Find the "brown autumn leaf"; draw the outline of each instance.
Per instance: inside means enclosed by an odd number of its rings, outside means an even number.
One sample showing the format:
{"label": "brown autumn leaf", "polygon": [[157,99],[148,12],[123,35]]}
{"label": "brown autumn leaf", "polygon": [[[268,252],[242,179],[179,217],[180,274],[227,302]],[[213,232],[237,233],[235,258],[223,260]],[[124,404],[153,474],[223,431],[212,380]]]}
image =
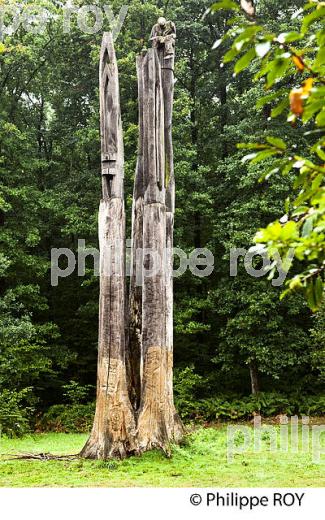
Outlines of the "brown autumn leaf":
{"label": "brown autumn leaf", "polygon": [[302,60],[299,56],[292,56],[292,59],[294,63],[298,69],[300,71],[304,71],[305,67],[305,66]]}
{"label": "brown autumn leaf", "polygon": [[293,89],[290,93],[289,97],[290,101],[290,106],[292,113],[296,115],[296,116],[300,116],[302,115],[304,110],[303,103],[303,89],[302,87],[298,89]]}
{"label": "brown autumn leaf", "polygon": [[307,98],[309,95],[313,86],[314,80],[314,78],[307,78],[303,83],[303,87],[302,85],[303,90],[303,94],[304,98]]}
{"label": "brown autumn leaf", "polygon": [[304,100],[308,98],[314,83],[314,78],[307,78],[303,83],[301,87],[292,90],[289,95],[290,101],[290,106],[292,113],[297,116],[301,116],[304,111]]}

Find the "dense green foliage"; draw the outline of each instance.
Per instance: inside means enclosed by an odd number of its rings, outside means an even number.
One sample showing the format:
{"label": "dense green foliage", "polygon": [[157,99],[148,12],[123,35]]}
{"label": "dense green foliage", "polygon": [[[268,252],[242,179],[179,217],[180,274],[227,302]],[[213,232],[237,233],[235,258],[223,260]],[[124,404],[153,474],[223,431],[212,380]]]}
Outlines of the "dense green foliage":
{"label": "dense green foliage", "polygon": [[[293,175],[292,192],[286,200],[286,214],[280,219],[274,221],[256,235],[256,243],[266,245],[265,250],[274,261],[270,266],[270,279],[274,277],[276,254],[286,258],[291,249],[295,258],[303,264],[297,268],[300,272],[286,283],[290,286],[283,294],[302,288],[311,310],[319,310],[324,294],[325,248],[325,166],[325,140],[324,136],[325,116],[325,3],[319,0],[306,1],[303,7],[292,15],[292,20],[299,19],[297,23],[293,22],[289,32],[270,31],[267,26],[261,25],[258,16],[258,2],[254,14],[243,23],[243,15],[232,20],[232,27],[222,39],[217,40],[215,48],[228,38],[232,39],[231,48],[224,55],[223,62],[228,63],[235,60],[234,73],[238,74],[244,70],[253,62],[258,66],[254,79],[262,83],[267,95],[257,100],[257,106],[274,105],[270,113],[271,117],[287,116],[287,121],[294,126],[305,127],[303,142],[290,139],[287,135],[279,132],[275,135],[267,136],[264,143],[239,144],[238,148],[246,148],[254,152],[243,158],[243,161],[250,160],[252,165],[263,161],[269,163],[261,178],[261,182],[280,172],[287,176],[291,170],[298,172]],[[231,1],[222,1],[214,4],[210,10],[230,9],[240,13],[240,6]]]}
{"label": "dense green foliage", "polygon": [[[76,272],[69,277],[60,279],[57,287],[51,287],[50,264],[51,248],[67,247],[76,253],[79,239],[85,239],[87,247],[97,247],[97,212],[100,193],[99,119],[98,114],[98,54],[102,33],[88,34],[81,32],[73,15],[69,34],[62,31],[62,13],[59,3],[36,0],[33,5],[45,5],[52,14],[43,34],[34,34],[21,27],[15,33],[5,35],[0,45],[0,229],[1,236],[0,295],[0,417],[7,430],[23,428],[28,417],[37,417],[51,406],[92,402],[95,393],[97,345],[98,280],[93,274],[91,257],[87,261],[86,277],[78,277]],[[209,278],[196,278],[189,272],[175,280],[175,353],[176,381],[197,377],[194,400],[217,399],[229,401],[222,393],[248,397],[254,380],[254,391],[318,396],[324,379],[324,311],[313,317],[301,295],[293,294],[280,302],[281,287],[275,287],[265,278],[251,278],[240,259],[237,277],[229,277],[230,248],[250,248],[257,229],[265,226],[285,212],[284,200],[291,194],[290,182],[279,173],[259,184],[265,166],[244,163],[236,144],[244,140],[263,142],[266,135],[277,135],[286,141],[304,146],[306,140],[304,128],[285,126],[283,119],[270,120],[270,105],[256,108],[256,101],[263,96],[263,85],[250,80],[254,64],[239,77],[233,77],[233,65],[223,64],[224,49],[212,45],[229,31],[227,11],[203,15],[212,1],[178,0],[168,4],[166,15],[175,21],[178,34],[174,121],[175,170],[177,190],[175,233],[175,245],[187,252],[199,247],[208,247],[215,255],[215,270]],[[165,2],[130,0],[127,16],[116,42],[119,67],[125,145],[127,208],[129,216],[137,145],[137,87],[135,57],[147,43],[150,30],[158,15],[164,12]],[[299,0],[271,1],[259,1],[259,11],[269,31],[286,32],[294,30],[297,22],[290,17],[304,2]],[[110,4],[115,14],[126,1],[114,0]],[[292,87],[289,76],[282,81],[285,89]],[[63,410],[52,408],[53,421]],[[70,380],[78,385],[69,391],[65,388]],[[87,395],[77,391],[92,384]],[[185,407],[183,415],[191,415]]]}

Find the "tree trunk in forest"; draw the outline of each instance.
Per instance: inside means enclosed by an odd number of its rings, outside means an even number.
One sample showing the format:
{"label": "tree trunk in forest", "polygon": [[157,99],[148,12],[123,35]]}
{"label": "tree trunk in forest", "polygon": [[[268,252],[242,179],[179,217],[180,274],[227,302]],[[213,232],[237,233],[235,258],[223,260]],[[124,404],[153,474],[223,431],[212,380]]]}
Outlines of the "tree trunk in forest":
{"label": "tree trunk in forest", "polygon": [[259,391],[259,387],[258,370],[257,366],[256,361],[251,361],[249,364],[250,375],[251,383],[251,391],[253,395],[257,394]]}
{"label": "tree trunk in forest", "polygon": [[125,216],[123,183],[124,167],[124,157],[119,95],[118,72],[111,33],[105,33],[103,37],[100,62],[101,143],[102,151],[102,198],[99,211],[100,278],[99,335],[96,412],[91,434],[80,455],[86,458],[105,459],[112,457],[122,458],[136,450],[134,411],[129,400],[125,358]]}
{"label": "tree trunk in forest", "polygon": [[[172,246],[174,201],[174,185],[171,143],[171,127],[172,93],[168,93],[168,79],[173,76],[164,76],[166,88],[163,88],[162,67],[171,68],[163,55],[160,62],[156,49],[150,49],[147,54],[139,58],[138,72],[143,79],[143,102],[140,106],[143,122],[142,150],[139,155],[143,157],[144,200],[143,213],[143,246],[144,250],[143,267],[142,336],[142,359],[143,365],[141,387],[141,401],[138,422],[138,436],[139,448],[143,451],[158,447],[168,451],[169,442],[179,440],[182,435],[182,426],[174,408],[172,384],[172,306],[172,251],[166,254],[166,245]],[[165,128],[165,113],[171,115],[167,119]],[[166,183],[168,196],[166,202]],[[169,107],[164,108],[165,102]]]}
{"label": "tree trunk in forest", "polygon": [[179,441],[183,434],[183,427],[174,407],[173,392],[173,239],[175,192],[172,140],[173,77],[174,57],[172,50],[172,35],[159,49],[154,48],[139,57],[137,63],[139,91],[139,153],[136,170],[132,214],[132,248],[129,310],[125,300],[125,218],[123,180],[124,156],[120,109],[117,65],[111,35],[105,32],[101,49],[100,72],[101,143],[102,153],[102,197],[99,214],[100,266],[99,344],[96,412],[91,436],[80,454],[84,457],[95,458],[125,457],[129,453],[157,448],[168,452],[170,442]]}
{"label": "tree trunk in forest", "polygon": [[174,54],[167,58],[165,48],[157,50],[161,67],[162,87],[163,94],[164,116],[165,177],[166,228],[166,263],[165,267],[166,271],[165,275],[166,293],[166,347],[171,361],[167,366],[167,381],[169,394],[170,406],[174,409],[175,433],[175,438],[180,438],[183,433],[183,427],[174,406],[173,387],[173,282],[173,246],[175,202],[175,190],[174,161],[172,135],[172,124],[174,93]]}

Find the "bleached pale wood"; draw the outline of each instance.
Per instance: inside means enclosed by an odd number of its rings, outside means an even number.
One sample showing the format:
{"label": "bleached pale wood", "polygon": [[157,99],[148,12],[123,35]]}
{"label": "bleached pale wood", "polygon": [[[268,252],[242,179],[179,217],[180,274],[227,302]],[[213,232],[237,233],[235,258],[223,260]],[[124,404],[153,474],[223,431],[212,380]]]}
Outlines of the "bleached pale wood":
{"label": "bleached pale wood", "polygon": [[100,106],[102,169],[102,197],[99,210],[100,281],[99,326],[96,410],[93,427],[89,438],[81,453],[82,457],[95,459],[122,458],[137,451],[134,412],[129,399],[127,380],[125,354],[125,216],[123,183],[124,167],[124,157],[119,95],[118,72],[112,37],[111,33],[104,33],[100,59]]}

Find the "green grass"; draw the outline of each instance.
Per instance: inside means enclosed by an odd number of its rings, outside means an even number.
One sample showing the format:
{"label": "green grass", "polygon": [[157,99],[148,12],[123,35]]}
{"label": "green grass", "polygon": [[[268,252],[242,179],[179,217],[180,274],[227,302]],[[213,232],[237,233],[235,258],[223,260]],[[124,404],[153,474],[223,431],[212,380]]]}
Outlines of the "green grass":
{"label": "green grass", "polygon": [[283,452],[271,453],[268,449],[268,442],[264,439],[262,451],[254,454],[252,448],[245,453],[235,455],[233,463],[227,462],[227,426],[214,428],[198,429],[188,436],[183,447],[173,447],[173,455],[169,460],[160,452],[149,452],[140,457],[132,457],[123,461],[90,461],[81,459],[68,461],[60,460],[56,461],[8,460],[8,454],[48,452],[54,454],[73,454],[79,452],[87,438],[86,434],[69,434],[55,433],[30,435],[20,439],[0,438],[0,487],[53,487],[57,486],[72,487],[246,487],[317,487],[325,485],[324,464],[313,463],[311,452],[294,454]]}

